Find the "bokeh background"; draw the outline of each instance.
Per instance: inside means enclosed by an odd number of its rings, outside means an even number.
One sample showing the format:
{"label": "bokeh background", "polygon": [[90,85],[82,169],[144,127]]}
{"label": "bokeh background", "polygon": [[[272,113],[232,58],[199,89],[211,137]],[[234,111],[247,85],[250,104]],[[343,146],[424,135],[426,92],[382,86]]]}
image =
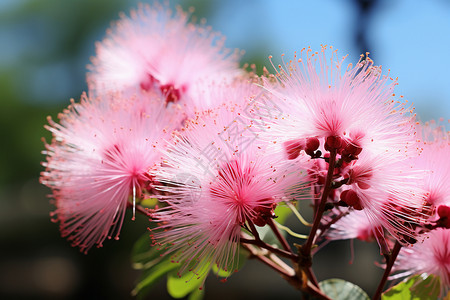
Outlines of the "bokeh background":
{"label": "bokeh background", "polygon": [[[0,280],[0,299],[128,299],[139,273],[131,268],[130,253],[134,241],[146,232],[147,220],[140,218],[133,223],[128,215],[119,242],[107,242],[103,249],[94,249],[87,255],[81,254],[59,235],[58,226],[50,222],[49,213],[53,208],[46,195],[49,191],[38,183],[39,174],[43,169],[39,163],[44,160],[42,137],[50,141],[50,135],[43,127],[49,114],[54,118],[68,105],[70,97],[77,99],[86,88],[85,78],[86,66],[95,50],[95,41],[101,40],[111,21],[116,20],[120,11],[127,12],[138,4],[133,0],[0,0]],[[269,66],[268,56],[273,54],[275,61],[284,53],[289,57],[295,51],[307,46],[317,49],[323,44],[333,45],[341,56],[348,54],[348,62],[356,62],[360,54],[369,51],[374,62],[390,72],[392,77],[400,77],[396,93],[413,102],[419,117],[422,121],[450,117],[450,58],[450,0],[420,0],[322,0],[318,1],[240,0],[189,0],[183,1],[171,1],[171,5],[180,5],[186,10],[193,5],[197,19],[206,18],[208,24],[227,37],[226,47],[246,50],[242,62],[255,63],[260,72],[263,65]],[[314,261],[319,280],[334,277],[342,277],[359,285],[372,294],[382,273],[373,261],[379,258],[377,245],[355,242],[355,254],[352,260],[350,243],[345,241],[333,243],[319,252]],[[244,269],[231,277],[225,285],[213,277],[207,280],[205,299],[298,299],[299,294],[266,267],[250,261]],[[162,281],[148,299],[169,299]]]}

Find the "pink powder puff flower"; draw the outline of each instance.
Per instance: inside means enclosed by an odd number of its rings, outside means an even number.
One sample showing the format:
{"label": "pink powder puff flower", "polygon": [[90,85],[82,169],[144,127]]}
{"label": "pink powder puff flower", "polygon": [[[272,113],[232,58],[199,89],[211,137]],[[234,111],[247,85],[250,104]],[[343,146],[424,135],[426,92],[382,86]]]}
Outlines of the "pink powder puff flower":
{"label": "pink powder puff flower", "polygon": [[373,222],[369,219],[364,211],[358,210],[349,210],[345,212],[339,211],[334,212],[334,217],[340,217],[337,221],[331,225],[330,229],[325,232],[325,237],[330,240],[358,239],[363,241],[370,242],[376,240],[376,236],[383,236],[383,231],[381,224],[377,224]]}
{"label": "pink powder puff flower", "polygon": [[[429,216],[426,210],[426,200],[427,194],[420,184],[423,179],[423,170],[415,169],[413,165],[407,160],[392,162],[390,156],[373,156],[367,153],[362,152],[357,160],[352,161],[345,171],[343,169],[344,178],[348,176],[348,180],[343,188],[353,192],[353,201],[356,203],[351,203],[341,194],[340,199],[356,209],[362,209],[371,221],[374,226],[382,226],[398,240],[403,244],[414,243],[417,236],[416,228]],[[380,245],[385,242],[378,240]],[[383,235],[376,235],[377,238]]]}
{"label": "pink powder puff flower", "polygon": [[450,187],[447,181],[450,176],[450,133],[445,131],[442,127],[427,123],[428,124],[418,126],[419,131],[422,135],[421,140],[419,143],[421,150],[420,156],[412,158],[412,162],[418,169],[429,170],[422,184],[425,190],[429,193],[428,202],[436,207],[440,205],[450,205]]}
{"label": "pink powder puff flower", "polygon": [[[424,279],[431,275],[435,276],[430,284],[430,291],[439,288],[438,284],[440,283],[440,298],[444,298],[450,291],[450,230],[439,228],[428,233],[422,243],[417,243],[410,247],[403,247],[400,251],[393,268],[393,272],[402,272],[390,277],[390,280],[413,275],[420,275]],[[414,284],[411,288],[415,288]]]}
{"label": "pink powder puff flower", "polygon": [[[344,72],[342,65],[345,58],[339,61],[335,50],[327,63],[326,55],[327,47],[323,46],[320,52],[314,52],[309,48],[301,53],[301,57],[294,56],[294,60],[287,63],[285,67],[279,65],[279,71],[277,75],[282,87],[267,85],[267,89],[274,95],[274,101],[282,115],[273,119],[270,125],[274,132],[278,132],[277,139],[281,143],[314,137],[326,139],[325,145],[334,142],[340,150],[357,156],[362,150],[377,155],[390,155],[404,159],[406,151],[415,152],[415,129],[411,114],[412,110],[407,108],[406,104],[394,98],[393,90],[397,82],[386,75],[381,75],[381,67],[374,66],[372,60],[367,56],[365,60],[361,60],[354,67],[350,64]],[[306,59],[303,57],[306,51]]]}
{"label": "pink powder puff flower", "polygon": [[[243,119],[254,118],[253,105],[257,100],[257,98],[264,97],[265,92],[258,83],[261,81],[256,77],[248,76],[238,76],[230,83],[222,82],[214,82],[202,85],[201,89],[199,89],[196,96],[191,99],[189,103],[183,103],[182,110],[184,112],[189,116],[199,117],[195,113],[201,113],[208,110],[216,108],[226,103],[233,103],[239,107],[242,111],[238,118]],[[261,121],[254,125],[261,127]]]}
{"label": "pink powder puff flower", "polygon": [[357,239],[366,242],[370,242],[377,241],[379,244],[381,249],[392,249],[394,243],[392,238],[388,235],[386,233],[381,222],[377,219],[369,218],[366,212],[362,210],[347,209],[347,210],[334,208],[332,213],[322,218],[322,222],[323,226],[330,226],[325,231],[323,235],[327,241],[320,247],[323,247],[328,241],[341,240],[351,240],[351,253],[353,258],[354,252],[352,239]]}
{"label": "pink powder puff flower", "polygon": [[88,80],[91,93],[101,94],[105,91],[117,89],[121,91],[130,88],[140,88],[144,90],[158,89],[165,94],[167,102],[176,102],[180,101],[189,103],[190,99],[194,99],[203,85],[213,82],[231,82],[235,76],[241,74],[238,64],[239,54],[224,47],[224,38],[206,26],[193,24],[189,22],[190,15],[178,8],[174,14],[166,5],[155,3],[153,6],[141,5],[137,11],[132,10],[129,17],[122,14],[121,19],[108,30],[106,38],[96,45],[96,54],[89,67]]}
{"label": "pink powder puff flower", "polygon": [[[271,85],[268,81],[265,88],[273,95],[274,108],[281,114],[267,121],[268,129],[264,139],[286,146],[287,157],[293,158],[302,151],[316,158],[316,149],[320,150],[319,154],[335,148],[340,166],[336,169],[337,180],[342,181],[351,191],[341,193],[341,200],[356,209],[364,209],[368,217],[376,224],[382,223],[390,233],[403,243],[408,243],[408,236],[412,242],[415,235],[415,225],[420,223],[424,216],[419,213],[424,203],[425,192],[417,184],[424,172],[412,171],[410,164],[402,162],[419,154],[412,111],[406,107],[406,103],[396,100],[393,93],[396,81],[381,73],[381,67],[374,66],[372,60],[367,57],[357,63],[355,67],[349,65],[344,73],[342,67],[344,59],[340,60],[334,50],[329,61],[326,57],[327,47],[323,46],[320,52],[314,52],[309,48],[283,66],[279,66],[278,76],[279,85]],[[329,166],[325,165],[323,170],[318,170],[317,174],[324,173]]]}
{"label": "pink powder puff flower", "polygon": [[46,161],[42,164],[47,168],[41,175],[41,182],[52,189],[52,196],[55,200],[56,209],[52,214],[59,223],[62,236],[66,237],[82,251],[86,252],[95,244],[100,248],[105,238],[113,236],[118,239],[129,197],[136,198],[149,182],[147,171],[160,156],[155,147],[165,144],[165,139],[170,139],[170,120],[160,95],[152,94],[145,97],[138,96],[128,97],[118,94],[111,94],[102,98],[90,98],[84,93],[79,103],[74,102],[59,116],[60,124],[49,119],[49,125],[45,127],[54,134],[51,144],[46,144]]}
{"label": "pink powder puff flower", "polygon": [[156,211],[152,217],[160,224],[151,234],[156,246],[167,247],[168,254],[173,255],[173,261],[184,262],[180,274],[187,269],[198,275],[215,263],[220,269],[233,270],[238,262],[234,259],[239,246],[241,227],[251,230],[254,225],[263,226],[273,217],[273,209],[281,201],[289,201],[294,197],[303,198],[307,196],[303,189],[306,173],[290,161],[284,159],[283,155],[266,151],[266,147],[255,138],[260,129],[247,118],[243,117],[245,105],[229,103],[234,99],[242,103],[240,90],[228,89],[229,102],[202,114],[197,114],[197,118],[188,121],[182,133],[165,152],[162,166],[150,174],[163,184],[157,188],[170,195],[160,198],[168,205]]}

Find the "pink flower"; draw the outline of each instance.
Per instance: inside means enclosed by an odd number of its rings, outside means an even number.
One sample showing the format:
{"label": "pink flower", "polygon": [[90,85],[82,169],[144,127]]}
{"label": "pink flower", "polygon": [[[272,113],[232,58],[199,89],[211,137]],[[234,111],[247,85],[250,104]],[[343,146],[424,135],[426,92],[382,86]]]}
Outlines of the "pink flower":
{"label": "pink flower", "polygon": [[440,281],[440,298],[446,296],[450,290],[450,230],[438,228],[430,232],[426,237],[422,243],[417,243],[410,247],[403,247],[400,252],[395,263],[393,270],[400,273],[391,277],[391,279],[414,275],[422,275],[424,279],[431,275],[436,276],[433,281],[430,291],[433,290]]}
{"label": "pink flower", "polygon": [[[336,151],[338,164],[335,173],[335,179],[346,191],[340,194],[342,200],[355,209],[359,210],[363,209],[375,227],[381,224],[394,236],[403,243],[407,243],[416,236],[415,226],[421,222],[425,216],[420,213],[424,203],[425,193],[417,184],[424,173],[413,169],[407,159],[418,155],[419,151],[416,141],[415,129],[412,112],[405,104],[394,98],[393,90],[397,82],[386,75],[382,75],[381,68],[374,66],[372,60],[367,57],[357,63],[354,68],[351,64],[343,71],[343,60],[337,59],[336,51],[332,51],[331,58],[326,57],[327,47],[322,47],[321,52],[314,52],[309,48],[283,66],[279,66],[278,76],[280,85],[272,85],[266,81],[266,89],[272,93],[273,110],[281,113],[267,120],[268,126],[264,139],[285,146],[287,158],[294,158],[301,150],[317,160],[325,152]],[[321,178],[327,172],[328,164],[317,164],[316,174]]]}
{"label": "pink flower", "polygon": [[431,230],[425,234],[423,242],[414,244],[412,247],[402,248],[397,259],[393,271],[402,272],[391,277],[393,279],[413,275],[421,275],[422,280],[431,275],[436,276],[433,280],[431,290],[438,287],[440,281],[440,297],[446,296],[450,290],[450,229],[450,195],[450,190],[448,184],[448,179],[450,175],[450,152],[449,133],[432,121],[433,122],[418,126],[420,139],[422,140],[418,143],[421,149],[421,155],[410,159],[412,164],[418,169],[424,170],[426,176],[419,184],[427,193],[426,203],[429,207],[430,223],[425,227],[425,231]]}
{"label": "pink flower", "polygon": [[334,142],[341,150],[357,156],[362,151],[371,153],[375,155],[390,155],[404,159],[406,151],[415,151],[415,129],[412,120],[411,109],[407,108],[406,103],[395,99],[393,93],[396,82],[387,75],[381,75],[381,67],[374,66],[370,57],[357,63],[355,67],[350,64],[344,72],[342,67],[345,57],[341,60],[337,59],[337,54],[334,50],[330,59],[326,57],[327,48],[323,46],[320,52],[314,52],[309,48],[301,53],[301,57],[294,56],[294,60],[290,61],[284,67],[279,65],[279,71],[277,75],[281,83],[280,87],[267,84],[267,88],[274,96],[274,101],[282,115],[271,120],[272,130],[282,133],[277,136],[276,140],[282,143],[303,138],[314,137],[328,139],[327,144]]}
{"label": "pink flower", "polygon": [[[257,98],[263,97],[265,91],[258,85],[259,81],[258,77],[245,76],[235,77],[235,80],[229,83],[223,82],[219,83],[215,82],[208,84],[204,84],[195,97],[190,100],[189,104],[183,104],[183,111],[189,116],[199,118],[197,113],[201,113],[211,109],[216,109],[222,105],[228,103],[233,103],[234,109],[237,110],[241,110],[239,118],[243,120],[254,116],[253,105]],[[256,122],[255,126],[261,127],[261,122]]]}
{"label": "pink flower", "polygon": [[130,88],[140,88],[144,90],[158,89],[165,94],[167,102],[173,102],[190,103],[191,99],[195,99],[202,87],[213,82],[231,82],[235,76],[241,73],[238,67],[238,54],[224,48],[224,38],[206,26],[189,23],[190,14],[185,13],[178,8],[175,14],[166,6],[155,3],[153,6],[141,5],[137,11],[131,11],[130,18],[122,14],[120,20],[107,31],[107,36],[102,42],[97,44],[96,53],[89,68],[88,80],[91,92],[100,95],[109,90],[124,90]]}
{"label": "pink flower", "polygon": [[428,170],[427,175],[422,183],[423,187],[429,194],[427,201],[434,206],[445,205],[450,205],[450,187],[447,180],[450,176],[450,133],[444,131],[443,127],[433,126],[429,124],[418,126],[419,132],[423,135],[420,143],[421,155],[411,159],[415,166],[419,169]]}
{"label": "pink flower", "polygon": [[439,126],[433,121],[424,125],[418,124],[418,131],[421,139],[418,143],[421,152],[420,156],[416,157],[410,158],[410,162],[415,168],[424,172],[424,178],[417,185],[427,192],[427,196],[425,202],[429,218],[427,228],[440,227],[450,228],[450,188],[447,181],[450,176],[450,144],[449,140],[450,134],[444,130],[444,126]]}
{"label": "pink flower", "polygon": [[[422,223],[428,216],[425,210],[426,198],[427,193],[423,189],[420,184],[423,179],[423,170],[416,169],[408,160],[393,162],[389,156],[371,156],[370,154],[362,152],[358,159],[349,164],[346,170],[343,170],[344,178],[348,177],[345,188],[355,193],[358,203],[372,222],[374,226],[382,226],[386,229],[398,240],[403,244],[415,242],[416,234],[416,227]],[[341,194],[340,200],[347,202]],[[347,203],[351,206],[356,207],[352,203]]]}
{"label": "pink flower", "polygon": [[[339,217],[339,218],[336,222],[332,224],[330,228],[325,234],[326,238],[331,240],[354,239],[358,239],[364,241],[370,242],[375,240],[376,236],[383,237],[383,230],[380,225],[377,225],[369,219],[364,211],[357,211],[359,210],[350,211],[350,210],[345,213],[340,211],[339,212],[335,212],[334,217]],[[343,216],[341,217],[341,213]]]}
{"label": "pink flower", "polygon": [[305,176],[305,172],[279,154],[268,151],[266,146],[258,141],[257,136],[261,128],[252,123],[251,118],[245,115],[245,105],[230,103],[234,98],[240,103],[243,95],[247,93],[245,89],[228,89],[227,98],[228,102],[215,109],[198,115],[195,119],[188,121],[183,132],[165,152],[162,167],[151,173],[162,185],[158,187],[162,192],[169,193],[167,197],[160,197],[168,205],[156,211],[153,216],[160,224],[152,233],[155,244],[163,247],[168,246],[168,253],[175,255],[174,260],[184,262],[181,272],[188,268],[197,274],[209,266],[215,264],[220,268],[232,270],[236,265],[236,252],[239,246],[241,227],[251,230],[252,225],[264,226],[269,219],[273,217],[273,209],[281,201],[290,201],[293,197],[304,198],[306,192],[301,193]]}
{"label": "pink flower", "polygon": [[47,168],[41,175],[41,182],[52,189],[52,196],[55,200],[56,209],[52,214],[60,224],[61,234],[70,240],[83,251],[88,251],[95,243],[99,248],[105,239],[114,236],[117,240],[122,224],[125,211],[131,196],[133,203],[150,179],[146,173],[160,156],[156,147],[164,144],[170,136],[168,129],[171,121],[159,96],[155,94],[144,96],[125,97],[119,94],[111,94],[102,98],[90,98],[83,94],[79,103],[72,103],[60,116],[60,125],[49,118],[49,126],[45,127],[54,134],[51,144],[46,144],[47,161],[43,165]]}

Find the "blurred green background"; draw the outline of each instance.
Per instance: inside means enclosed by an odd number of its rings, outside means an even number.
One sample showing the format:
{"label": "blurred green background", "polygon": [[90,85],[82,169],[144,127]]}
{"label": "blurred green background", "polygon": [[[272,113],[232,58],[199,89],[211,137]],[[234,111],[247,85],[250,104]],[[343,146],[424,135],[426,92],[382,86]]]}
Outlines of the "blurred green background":
{"label": "blurred green background", "polygon": [[[119,11],[128,12],[138,2],[121,0],[1,0],[0,5],[0,187],[0,299],[127,299],[139,273],[131,269],[129,254],[134,241],[146,232],[147,220],[142,217],[133,223],[128,215],[119,242],[106,242],[104,248],[91,250],[88,255],[83,255],[60,236],[57,225],[50,222],[49,213],[53,208],[47,197],[49,190],[38,183],[39,174],[43,169],[39,162],[44,161],[42,136],[49,142],[51,136],[43,127],[49,114],[54,118],[68,105],[70,97],[77,99],[86,88],[85,75],[90,56],[94,55],[96,41],[101,40],[110,23],[118,18]],[[222,1],[193,0],[189,1],[172,1],[171,6],[179,2],[185,10],[192,6],[196,8],[194,15],[200,18],[205,17],[213,28],[227,36],[227,47],[245,49],[244,62],[256,63],[260,72],[263,64],[268,66],[267,55],[272,54],[275,58],[284,53],[288,55],[309,45],[317,49],[321,43],[331,44],[340,50],[340,55],[350,54],[348,62],[355,62],[360,53],[370,50],[375,63],[392,68],[391,75],[400,77],[399,93],[416,103],[418,115],[423,120],[442,117],[448,119],[450,110],[450,87],[447,74],[450,64],[445,55],[450,52],[450,6],[448,1],[400,1],[396,2],[360,0],[310,1]],[[248,262],[246,267],[223,284],[213,277],[208,279],[206,287],[206,299],[281,299],[298,298],[298,293],[269,269],[254,262]],[[353,265],[349,265],[350,258],[350,243],[338,242],[320,252],[315,259],[319,280],[334,277],[345,277],[372,293],[382,272],[372,263],[378,256],[378,246],[355,242],[356,254]],[[169,299],[162,282],[148,299]]]}

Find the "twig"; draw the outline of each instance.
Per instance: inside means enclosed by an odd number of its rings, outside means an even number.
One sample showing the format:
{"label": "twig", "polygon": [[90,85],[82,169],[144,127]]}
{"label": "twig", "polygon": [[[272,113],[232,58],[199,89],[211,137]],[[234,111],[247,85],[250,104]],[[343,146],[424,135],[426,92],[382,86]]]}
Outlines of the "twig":
{"label": "twig", "polygon": [[248,227],[249,225],[250,230],[253,235],[255,239],[255,240],[260,241],[261,241],[261,239],[257,230],[255,226],[251,220],[248,220],[247,223]]}
{"label": "twig", "polygon": [[347,215],[350,211],[348,210],[344,212],[340,211],[340,214],[336,216],[335,216],[327,223],[322,226],[318,226],[320,227],[320,231],[318,237],[320,238],[329,228],[343,217]]}
{"label": "twig", "polygon": [[275,221],[276,226],[281,229],[285,231],[292,236],[301,239],[305,239],[305,241],[308,237],[308,235],[305,235],[297,233],[293,231],[288,227],[278,223]]}
{"label": "twig", "polygon": [[293,269],[289,267],[289,269],[285,269],[285,266],[282,267],[267,257],[263,255],[254,249],[255,248],[248,244],[243,244],[241,245],[251,253],[252,257],[256,258],[262,262],[270,267],[281,275],[289,278],[295,275],[295,271]]}
{"label": "twig", "polygon": [[286,203],[286,204],[291,210],[300,221],[303,225],[310,227],[311,225],[313,225],[306,221],[293,204],[289,202]]}
{"label": "twig", "polygon": [[298,255],[288,251],[282,249],[276,248],[266,243],[261,240],[251,239],[246,238],[241,236],[240,241],[241,243],[254,245],[267,250],[273,253],[292,260],[297,261],[298,261],[299,257]]}
{"label": "twig", "polygon": [[271,218],[269,218],[268,223],[269,226],[272,230],[277,238],[278,239],[285,250],[293,254],[292,250],[290,246],[285,238],[280,232],[275,224],[273,219]]}
{"label": "twig", "polygon": [[299,246],[300,258],[298,262],[300,269],[304,270],[308,278],[312,283],[312,284],[318,288],[318,283],[312,270],[312,260],[311,249],[314,242],[317,230],[319,227],[322,216],[325,210],[327,200],[330,192],[332,188],[332,182],[335,165],[337,150],[333,148],[330,152],[330,156],[328,161],[329,165],[326,179],[319,205],[315,212],[314,221],[308,238],[305,244],[301,246]]}
{"label": "twig", "polygon": [[329,194],[331,190],[331,184],[333,177],[334,170],[337,150],[335,148],[330,151],[329,163],[327,175],[325,184],[321,198],[320,203],[315,215],[313,225],[308,239],[305,244],[301,247],[301,251],[304,256],[310,256],[311,248],[313,244],[317,230],[320,224],[321,219],[325,209],[326,204]]}
{"label": "twig", "polygon": [[[250,252],[253,258],[255,258],[259,260],[280,274],[284,278],[292,285],[296,288],[304,292],[323,300],[332,300],[322,293],[318,288],[313,285],[309,281],[303,282],[301,278],[298,278],[294,270],[285,264],[284,262],[279,264],[274,261],[274,254],[270,254],[271,259],[265,256],[260,253],[250,245],[246,244],[241,245]],[[275,260],[278,262],[282,261],[277,258]]]}
{"label": "twig", "polygon": [[402,246],[397,240],[392,251],[391,255],[386,257],[387,263],[383,276],[378,286],[377,290],[372,299],[377,300],[381,298],[381,295],[384,287],[386,283],[395,261],[399,253]]}

